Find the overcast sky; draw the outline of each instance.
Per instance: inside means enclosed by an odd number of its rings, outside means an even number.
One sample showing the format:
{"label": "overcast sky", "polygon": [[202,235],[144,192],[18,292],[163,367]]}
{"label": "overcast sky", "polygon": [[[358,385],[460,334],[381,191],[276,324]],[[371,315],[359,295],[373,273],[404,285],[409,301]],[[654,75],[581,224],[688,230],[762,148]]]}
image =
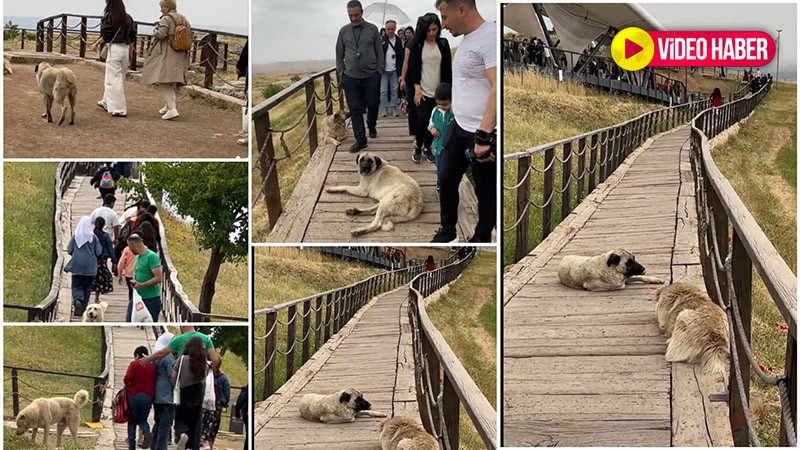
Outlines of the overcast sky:
{"label": "overcast sky", "polygon": [[[177,0],[178,11],[186,15],[189,21],[196,26],[204,25],[208,26],[215,25],[242,27],[248,27],[248,0],[226,0],[222,1],[204,0]],[[5,17],[17,16],[22,17],[45,17],[61,13],[92,15],[102,15],[105,5],[105,0],[70,0],[66,1],[50,0],[4,0],[3,13]],[[125,0],[126,11],[137,21],[153,22],[160,17],[159,0]]]}
{"label": "overcast sky", "polygon": [[[286,61],[319,60],[334,59],[334,48],[339,29],[349,22],[346,9],[346,0],[253,0],[252,33],[253,40],[252,53],[253,64]],[[415,25],[417,17],[429,12],[436,12],[434,8],[434,0],[389,0],[390,4],[399,6],[413,22],[407,25]],[[496,0],[477,0],[478,8],[485,20],[495,21],[496,17]],[[461,40],[456,40],[445,30],[441,35],[451,40],[451,46]],[[362,0],[362,3],[366,9],[374,1]]]}

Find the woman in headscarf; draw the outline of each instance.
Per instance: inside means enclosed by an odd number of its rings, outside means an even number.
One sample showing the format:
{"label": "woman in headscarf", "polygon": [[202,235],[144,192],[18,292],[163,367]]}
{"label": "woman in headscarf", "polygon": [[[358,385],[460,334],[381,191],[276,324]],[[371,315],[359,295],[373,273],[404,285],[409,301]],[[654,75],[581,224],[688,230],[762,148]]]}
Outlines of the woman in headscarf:
{"label": "woman in headscarf", "polygon": [[[171,378],[175,361],[171,353],[154,363],[157,372],[155,388],[154,409],[153,446],[153,450],[167,450],[170,433],[175,413],[175,406],[173,403],[173,389],[175,385],[175,380]],[[165,332],[158,339],[153,350],[154,354],[167,347],[173,337],[173,333]]]}
{"label": "woman in headscarf", "polygon": [[81,316],[85,310],[91,297],[93,279],[97,276],[98,258],[102,253],[103,249],[100,241],[94,233],[91,222],[90,217],[85,216],[80,219],[75,231],[68,244],[67,251],[71,258],[64,268],[65,272],[72,273],[72,278],[71,282],[73,311],[73,316]]}
{"label": "woman in headscarf", "polygon": [[193,450],[199,450],[202,427],[202,419],[203,401],[205,393],[205,380],[209,367],[206,349],[200,337],[192,337],[185,345],[183,354],[179,358],[173,373],[173,378],[175,378],[180,389],[180,403],[176,409],[176,415],[186,433],[182,433],[177,447]]}

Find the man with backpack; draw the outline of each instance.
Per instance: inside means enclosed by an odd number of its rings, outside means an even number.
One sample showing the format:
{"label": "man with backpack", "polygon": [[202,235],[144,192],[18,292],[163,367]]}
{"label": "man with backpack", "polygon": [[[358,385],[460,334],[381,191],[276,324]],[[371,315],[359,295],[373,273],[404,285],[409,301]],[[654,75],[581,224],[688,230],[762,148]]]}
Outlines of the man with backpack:
{"label": "man with backpack", "polygon": [[95,188],[99,190],[99,198],[104,204],[106,196],[110,194],[113,195],[116,193],[116,185],[121,176],[113,167],[111,162],[106,162],[102,168],[96,172],[96,173],[90,181],[90,184]]}
{"label": "man with backpack", "polygon": [[189,83],[188,79],[189,57],[188,51],[192,48],[191,26],[186,17],[177,12],[176,0],[161,0],[159,3],[162,15],[155,25],[153,36],[154,42],[149,55],[144,64],[142,71],[142,84],[157,84],[165,102],[165,106],[159,111],[163,120],[169,120],[179,117],[176,105],[177,89]]}

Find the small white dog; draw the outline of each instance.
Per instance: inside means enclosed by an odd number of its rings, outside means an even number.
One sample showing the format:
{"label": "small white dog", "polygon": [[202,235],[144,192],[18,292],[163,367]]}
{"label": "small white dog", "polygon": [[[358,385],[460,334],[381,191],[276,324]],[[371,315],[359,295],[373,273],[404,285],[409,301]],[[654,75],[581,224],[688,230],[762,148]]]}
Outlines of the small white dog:
{"label": "small white dog", "polygon": [[98,303],[93,303],[89,305],[86,309],[83,314],[83,322],[104,322],[104,314],[108,307],[108,303],[102,301]]}

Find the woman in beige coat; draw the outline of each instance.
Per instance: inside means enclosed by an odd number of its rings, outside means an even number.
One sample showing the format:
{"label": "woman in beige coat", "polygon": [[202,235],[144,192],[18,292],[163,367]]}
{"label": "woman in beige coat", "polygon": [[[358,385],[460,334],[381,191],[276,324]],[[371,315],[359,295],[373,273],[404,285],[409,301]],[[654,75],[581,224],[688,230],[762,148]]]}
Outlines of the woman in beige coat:
{"label": "woman in beige coat", "polygon": [[176,11],[177,6],[175,0],[163,0],[159,2],[162,15],[154,30],[155,43],[143,66],[142,81],[146,84],[157,84],[165,101],[165,105],[159,112],[164,120],[169,120],[179,116],[176,106],[176,96],[178,88],[188,83],[188,76],[189,58],[188,52],[176,52],[170,45],[175,32],[176,24],[183,24],[192,29],[186,17]]}

